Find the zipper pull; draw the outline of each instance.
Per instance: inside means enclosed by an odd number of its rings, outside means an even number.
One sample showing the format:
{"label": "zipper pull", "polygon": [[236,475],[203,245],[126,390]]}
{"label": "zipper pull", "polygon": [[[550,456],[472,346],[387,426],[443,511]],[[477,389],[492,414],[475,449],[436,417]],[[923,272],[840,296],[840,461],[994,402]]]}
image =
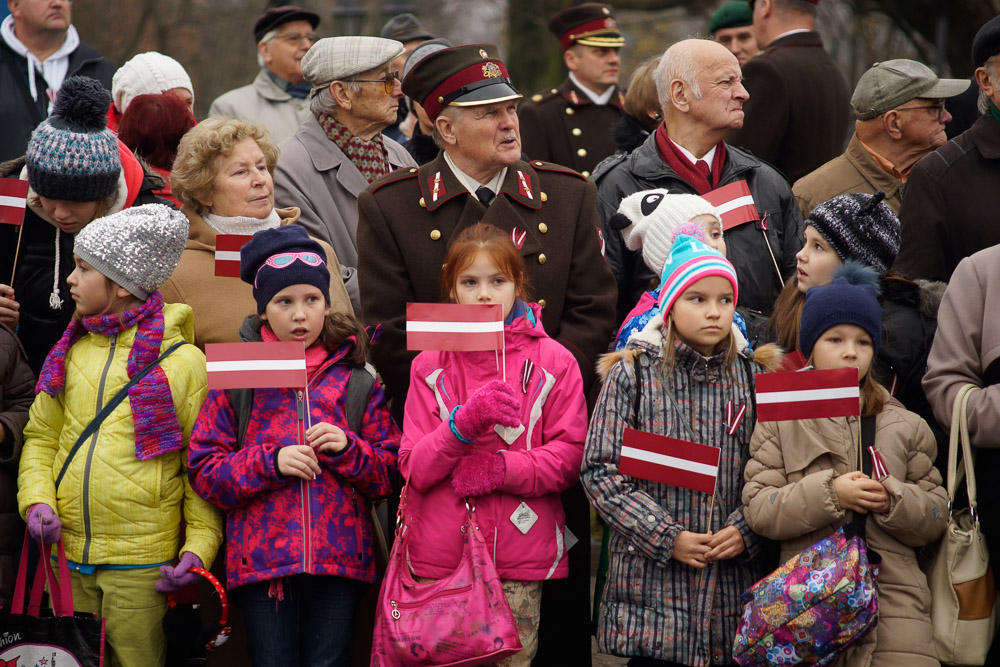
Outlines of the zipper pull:
{"label": "zipper pull", "polygon": [[296,391],[297,401],[297,417],[300,422],[304,422],[304,408],[303,391]]}
{"label": "zipper pull", "polygon": [[401,615],[398,609],[396,601],[390,600],[390,604],[393,608],[391,615],[394,620],[399,620]]}

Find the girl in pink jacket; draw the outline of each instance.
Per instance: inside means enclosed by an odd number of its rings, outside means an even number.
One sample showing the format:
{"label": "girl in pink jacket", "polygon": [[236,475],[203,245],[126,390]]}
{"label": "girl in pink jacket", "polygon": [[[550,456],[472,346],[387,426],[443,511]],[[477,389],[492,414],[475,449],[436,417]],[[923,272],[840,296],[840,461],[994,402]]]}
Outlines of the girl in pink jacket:
{"label": "girl in pink jacket", "polygon": [[457,568],[463,548],[462,526],[466,521],[465,497],[475,500],[477,518],[503,584],[524,650],[516,655],[512,664],[529,665],[536,652],[542,581],[568,576],[566,532],[560,494],[578,480],[588,420],[579,367],[570,352],[548,337],[542,326],[539,305],[526,303],[525,264],[509,236],[492,225],[478,224],[463,231],[447,251],[442,274],[442,294],[447,300],[464,304],[502,304],[504,316],[506,382],[502,381],[495,352],[421,352],[413,362],[400,451],[400,470],[408,480],[409,558],[414,574],[426,580],[442,578]]}

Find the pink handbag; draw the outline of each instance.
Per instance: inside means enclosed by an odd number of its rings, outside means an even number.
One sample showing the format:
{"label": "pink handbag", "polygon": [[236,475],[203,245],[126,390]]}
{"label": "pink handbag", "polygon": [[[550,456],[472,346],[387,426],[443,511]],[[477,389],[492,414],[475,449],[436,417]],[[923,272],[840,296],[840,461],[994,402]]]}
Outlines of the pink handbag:
{"label": "pink handbag", "polygon": [[396,535],[378,601],[370,667],[409,667],[426,666],[449,667],[471,667],[495,662],[522,650],[513,617],[503,591],[501,582],[476,521],[474,505],[467,504],[469,520],[462,528],[465,538],[463,554],[456,570],[446,577],[429,583],[416,583],[409,569],[406,556],[407,524],[405,511],[407,490],[405,486],[401,495]]}

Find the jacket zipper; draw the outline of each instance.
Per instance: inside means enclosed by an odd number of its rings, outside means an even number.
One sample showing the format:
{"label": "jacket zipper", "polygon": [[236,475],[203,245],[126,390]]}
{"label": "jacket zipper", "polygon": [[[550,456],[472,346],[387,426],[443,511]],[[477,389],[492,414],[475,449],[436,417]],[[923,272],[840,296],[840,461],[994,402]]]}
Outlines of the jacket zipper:
{"label": "jacket zipper", "polygon": [[[304,552],[305,556],[304,573],[312,573],[312,550],[310,524],[311,519],[309,498],[310,494],[309,480],[300,479],[302,520],[303,524],[305,545]],[[303,391],[296,391],[298,427],[298,438],[299,444],[304,444],[304,400]]]}
{"label": "jacket zipper", "polygon": [[456,595],[467,592],[472,589],[472,583],[462,587],[440,591],[435,594],[420,600],[414,600],[410,602],[401,602],[390,599],[390,605],[394,608],[407,608],[418,607],[426,604],[431,601],[441,597]]}
{"label": "jacket zipper", "polygon": [[[89,443],[83,479],[83,487],[82,500],[84,517],[85,539],[82,561],[85,564],[89,562],[89,550],[91,545],[92,533],[89,504],[90,500],[89,491],[93,457],[95,452],[97,439],[100,432],[100,427],[93,434]],[[110,338],[109,353],[101,375],[96,402],[95,416],[102,409],[107,376],[115,354],[117,335]]]}

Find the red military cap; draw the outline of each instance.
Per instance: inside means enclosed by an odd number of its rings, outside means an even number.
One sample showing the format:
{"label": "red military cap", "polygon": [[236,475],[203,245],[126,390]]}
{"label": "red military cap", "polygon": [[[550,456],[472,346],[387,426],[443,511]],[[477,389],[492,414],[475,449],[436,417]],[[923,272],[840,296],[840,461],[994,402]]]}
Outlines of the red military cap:
{"label": "red military cap", "polygon": [[625,45],[625,41],[619,29],[610,5],[595,3],[587,3],[565,9],[552,16],[548,26],[550,31],[558,37],[564,51],[575,44],[580,44],[589,46],[619,48]]}

